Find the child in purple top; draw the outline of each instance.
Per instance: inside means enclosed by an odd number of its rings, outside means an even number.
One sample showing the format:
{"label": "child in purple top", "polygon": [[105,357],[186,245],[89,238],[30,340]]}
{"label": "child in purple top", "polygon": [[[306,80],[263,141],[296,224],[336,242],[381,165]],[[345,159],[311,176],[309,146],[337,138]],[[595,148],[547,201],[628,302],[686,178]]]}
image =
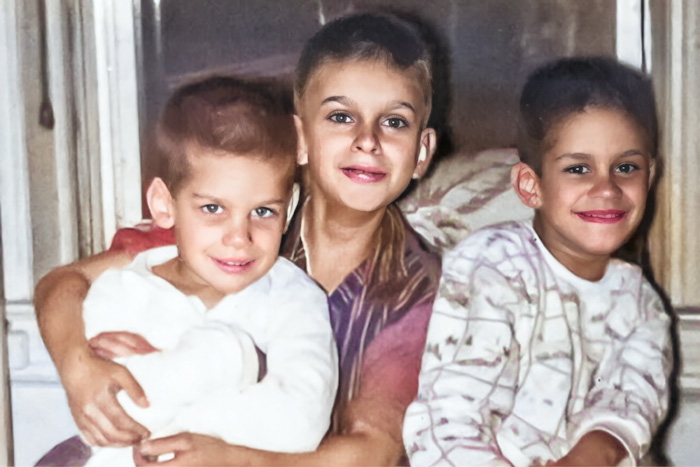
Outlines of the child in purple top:
{"label": "child in purple top", "polygon": [[[320,464],[380,465],[400,463],[403,453],[401,430],[404,411],[415,395],[426,328],[439,277],[439,259],[423,247],[415,233],[408,227],[394,202],[414,178],[420,178],[426,171],[436,147],[436,131],[426,127],[432,103],[431,66],[427,45],[413,26],[392,16],[363,14],[342,18],[326,25],[307,44],[300,59],[295,86],[296,122],[300,141],[298,161],[305,168],[304,198],[283,247],[283,254],[307,271],[329,294],[331,315],[341,362],[340,385],[331,432],[315,452],[296,454],[273,453],[229,445],[220,440],[200,435],[183,434],[139,444],[139,454],[152,456],[176,451],[174,463],[192,465],[234,463],[299,465]],[[130,252],[115,251],[62,268],[48,275],[37,288],[36,303],[43,336],[65,384],[73,413],[80,427],[95,434],[105,444],[132,444],[147,438],[147,432],[115,407],[114,390],[122,388],[139,401],[143,394],[127,372],[100,359],[81,335],[71,329],[81,327],[76,311],[90,281],[105,269],[125,264],[141,245],[119,239],[119,244],[131,244]],[[131,353],[151,350],[138,336],[126,335],[91,341],[91,345],[104,351]],[[154,232],[156,241],[163,241],[162,232]]]}

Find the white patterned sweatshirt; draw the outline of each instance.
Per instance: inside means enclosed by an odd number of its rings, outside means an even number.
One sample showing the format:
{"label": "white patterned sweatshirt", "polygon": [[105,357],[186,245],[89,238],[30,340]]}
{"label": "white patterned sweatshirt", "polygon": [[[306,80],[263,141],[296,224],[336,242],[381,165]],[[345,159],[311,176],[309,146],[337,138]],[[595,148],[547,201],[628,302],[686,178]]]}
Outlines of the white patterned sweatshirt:
{"label": "white patterned sweatshirt", "polygon": [[566,455],[583,435],[594,430],[603,430],[618,438],[628,451],[627,462],[633,462],[645,453],[656,428],[666,413],[668,400],[667,379],[671,369],[669,320],[659,296],[635,265],[612,258],[602,279],[592,283],[573,274],[551,255],[532,228],[531,221],[507,223],[482,229],[458,244],[443,260],[443,274],[429,327],[417,398],[407,409],[404,427],[404,443],[412,465],[454,465],[458,466],[497,465],[526,466],[558,459]]}
{"label": "white patterned sweatshirt", "polygon": [[[107,271],[93,283],[84,303],[83,314],[88,339],[104,331],[130,331],[141,335],[160,351],[115,360],[127,367],[144,389],[150,403],[147,410],[136,406],[123,391],[117,397],[127,412],[151,431],[153,438],[187,431],[219,437],[230,443],[271,451],[298,452],[314,450],[328,431],[338,378],[337,353],[329,317],[326,294],[300,269],[284,258],[279,258],[265,275],[238,293],[226,296],[209,310],[198,297],[185,295],[168,282],[152,273],[152,268],[177,256],[176,246],[167,246],[142,252],[126,268]],[[89,465],[133,465],[132,448],[94,448]],[[267,373],[258,383],[258,358],[255,346],[266,354]]]}

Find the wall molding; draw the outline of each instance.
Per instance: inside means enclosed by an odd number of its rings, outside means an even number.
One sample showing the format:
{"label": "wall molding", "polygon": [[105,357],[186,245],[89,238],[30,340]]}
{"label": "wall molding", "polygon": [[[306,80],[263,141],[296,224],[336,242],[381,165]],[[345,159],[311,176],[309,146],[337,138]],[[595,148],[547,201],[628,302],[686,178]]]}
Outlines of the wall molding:
{"label": "wall molding", "polygon": [[688,310],[679,312],[678,334],[681,345],[682,355],[680,377],[680,386],[683,392],[692,391],[700,391],[700,355],[700,309]]}
{"label": "wall molding", "polygon": [[21,81],[21,58],[18,29],[20,0],[8,0],[0,2],[0,65],[4,71],[0,75],[0,121],[0,157],[3,167],[0,171],[0,238],[2,242],[2,279],[3,289],[0,295],[3,299],[0,329],[0,357],[2,361],[0,399],[0,464],[12,465],[12,431],[10,417],[8,385],[5,318],[6,304],[11,301],[25,301],[29,299],[33,290],[33,273],[32,236],[29,200],[29,178],[26,158],[27,154],[24,121],[24,108]]}
{"label": "wall molding", "polygon": [[108,246],[114,234],[119,227],[135,225],[142,219],[140,145],[135,33],[134,2],[119,0],[91,0],[92,7],[95,45],[94,53],[97,83],[97,104],[99,120],[101,193],[102,197],[103,243]]}
{"label": "wall molding", "polygon": [[653,61],[660,64],[652,69],[659,104],[662,138],[661,153],[665,167],[659,185],[657,200],[657,210],[651,236],[651,255],[656,278],[667,292],[674,307],[700,307],[700,238],[697,234],[700,230],[700,185],[697,180],[700,169],[700,82],[697,77],[700,69],[700,1],[668,1],[651,3],[653,17],[654,41]]}

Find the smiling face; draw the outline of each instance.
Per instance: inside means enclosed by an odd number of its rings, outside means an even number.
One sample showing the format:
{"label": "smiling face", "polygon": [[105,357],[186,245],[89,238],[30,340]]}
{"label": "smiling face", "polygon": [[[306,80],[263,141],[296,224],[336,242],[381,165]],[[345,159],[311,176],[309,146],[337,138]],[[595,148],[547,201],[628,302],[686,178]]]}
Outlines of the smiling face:
{"label": "smiling face", "polygon": [[210,293],[209,287],[222,295],[239,292],[269,271],[276,261],[286,220],[286,208],[291,194],[290,167],[276,159],[265,161],[250,156],[212,155],[202,151],[192,151],[189,156],[190,174],[173,199],[168,196],[180,259],[180,278],[190,289],[203,291],[200,295]]}
{"label": "smiling face", "polygon": [[[324,63],[314,72],[298,104],[297,126],[300,139],[299,164],[307,164],[312,196],[319,196],[331,203],[365,212],[372,212],[385,208],[405,190],[413,175],[419,176],[424,173],[434,150],[435,132],[431,129],[422,130],[429,110],[424,93],[414,75],[409,71],[403,72],[388,66],[380,60],[349,61]],[[418,154],[421,147],[425,147],[425,159],[419,162]]]}
{"label": "smiling face", "polygon": [[556,258],[576,274],[576,265],[592,260],[607,260],[635,231],[642,219],[652,177],[653,163],[651,158],[648,139],[636,122],[617,110],[590,108],[584,112],[570,116],[554,129],[553,146],[543,154],[539,191],[536,202],[535,229],[544,243]]}

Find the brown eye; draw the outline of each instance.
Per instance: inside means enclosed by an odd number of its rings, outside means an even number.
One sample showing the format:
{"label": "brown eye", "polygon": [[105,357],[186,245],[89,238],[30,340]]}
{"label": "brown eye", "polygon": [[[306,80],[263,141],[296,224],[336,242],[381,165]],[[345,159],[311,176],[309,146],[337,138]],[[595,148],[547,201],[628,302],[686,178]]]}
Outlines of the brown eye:
{"label": "brown eye", "polygon": [[618,166],[618,171],[624,174],[629,174],[637,170],[639,170],[639,168],[636,164],[630,163],[625,163]]}
{"label": "brown eye", "polygon": [[407,121],[401,118],[392,117],[394,118],[389,118],[384,121],[384,125],[393,128],[400,129],[398,128],[403,128],[408,126]]}
{"label": "brown eye", "polygon": [[590,172],[590,171],[587,166],[581,165],[576,165],[568,167],[563,170],[568,173],[580,175],[583,174]]}

